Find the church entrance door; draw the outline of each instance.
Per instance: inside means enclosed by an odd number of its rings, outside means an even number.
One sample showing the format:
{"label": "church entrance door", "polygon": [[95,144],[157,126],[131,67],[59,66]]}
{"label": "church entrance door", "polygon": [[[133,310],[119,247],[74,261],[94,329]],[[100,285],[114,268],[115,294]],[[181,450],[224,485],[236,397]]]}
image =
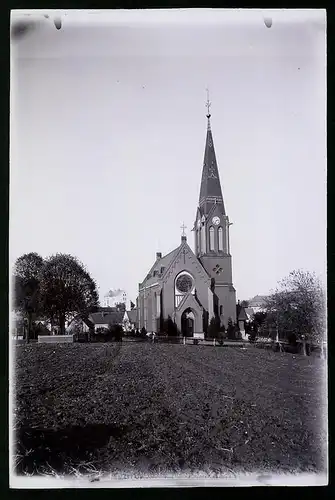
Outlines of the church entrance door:
{"label": "church entrance door", "polygon": [[181,328],[182,336],[191,337],[193,337],[194,331],[194,323],[195,321],[194,314],[190,308],[187,308],[183,313],[181,319]]}

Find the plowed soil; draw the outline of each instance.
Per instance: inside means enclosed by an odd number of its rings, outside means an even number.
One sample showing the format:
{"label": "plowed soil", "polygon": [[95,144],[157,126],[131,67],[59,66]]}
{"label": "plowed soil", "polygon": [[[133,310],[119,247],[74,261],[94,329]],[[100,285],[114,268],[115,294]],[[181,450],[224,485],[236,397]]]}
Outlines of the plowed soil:
{"label": "plowed soil", "polygon": [[322,385],[325,376],[325,362],[321,359],[260,350],[250,347],[245,350],[238,348],[124,343],[96,345],[82,344],[16,346],[14,387],[15,459],[17,473],[39,474],[51,470],[69,474],[76,470],[85,472],[89,466],[101,471],[115,472],[124,471],[142,473],[186,472],[191,474],[200,470],[220,474],[238,471],[324,472],[325,464],[323,449],[325,430],[320,417],[326,413]]}

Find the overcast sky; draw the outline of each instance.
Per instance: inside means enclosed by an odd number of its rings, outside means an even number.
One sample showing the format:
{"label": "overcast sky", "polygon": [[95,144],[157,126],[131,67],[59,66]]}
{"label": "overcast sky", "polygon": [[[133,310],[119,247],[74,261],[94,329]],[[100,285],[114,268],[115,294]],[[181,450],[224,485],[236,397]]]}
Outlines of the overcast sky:
{"label": "overcast sky", "polygon": [[124,288],[133,300],[158,251],[165,254],[180,244],[181,226],[185,221],[189,245],[194,249],[192,228],[198,201],[206,132],[206,86],[210,89],[213,136],[227,214],[233,223],[230,233],[234,283],[238,298],[243,299],[268,292],[293,269],[304,268],[325,276],[326,257],[325,14],[321,11],[271,11],[272,27],[266,28],[261,11],[160,13],[77,14],[73,12],[63,16],[62,30],[56,30],[51,20],[41,17],[37,28],[12,44],[10,263],[25,252],[35,251],[46,257],[59,251],[76,255],[86,266],[98,285],[101,298],[111,288]]}

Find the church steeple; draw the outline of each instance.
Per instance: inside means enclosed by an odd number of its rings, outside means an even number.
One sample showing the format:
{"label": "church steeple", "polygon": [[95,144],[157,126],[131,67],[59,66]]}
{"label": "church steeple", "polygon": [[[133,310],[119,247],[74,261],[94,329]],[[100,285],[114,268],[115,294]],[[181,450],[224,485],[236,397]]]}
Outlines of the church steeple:
{"label": "church steeple", "polygon": [[222,213],[225,215],[225,211],[221,187],[215,152],[211,128],[210,117],[211,119],[210,109],[211,103],[209,99],[208,89],[207,92],[207,100],[206,104],[207,110],[207,132],[204,158],[199,200],[199,207],[204,214],[208,214],[214,203],[215,204],[220,204]]}

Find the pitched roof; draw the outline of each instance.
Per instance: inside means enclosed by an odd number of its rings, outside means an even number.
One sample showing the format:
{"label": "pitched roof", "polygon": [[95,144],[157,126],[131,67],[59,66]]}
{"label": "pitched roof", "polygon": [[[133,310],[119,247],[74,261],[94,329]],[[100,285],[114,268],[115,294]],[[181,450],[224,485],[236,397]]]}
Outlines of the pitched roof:
{"label": "pitched roof", "polygon": [[214,203],[223,205],[223,213],[225,213],[223,198],[219,174],[213,140],[210,122],[210,115],[207,115],[208,121],[203,168],[202,175],[199,198],[199,206],[203,208],[204,212],[207,214]]}
{"label": "pitched roof", "polygon": [[122,323],[124,315],[124,312],[106,312],[108,313],[100,312],[96,312],[98,313],[94,313],[90,314],[89,318],[91,322],[95,325],[102,324],[111,324],[113,325]]}
{"label": "pitched roof", "polygon": [[126,311],[130,322],[132,323],[136,323],[137,319],[137,310],[135,309],[131,309],[133,310]]}
{"label": "pitched roof", "polygon": [[250,317],[254,315],[254,311],[253,308],[249,307],[248,307],[244,309],[246,310],[245,311],[247,315],[248,316]]}
{"label": "pitched roof", "polygon": [[[161,277],[162,277],[161,268],[164,267],[164,271],[168,267],[178,252],[178,251],[180,247],[179,245],[178,247],[171,251],[171,252],[160,258],[155,261],[148,274],[145,278],[141,284],[143,286],[148,286],[154,283]],[[157,276],[153,275],[154,271],[158,271]]]}
{"label": "pitched roof", "polygon": [[238,321],[244,321],[248,320],[248,317],[246,313],[245,308],[242,307],[239,313],[238,317]]}
{"label": "pitched roof", "polygon": [[249,300],[249,307],[261,307],[265,305],[265,300],[266,302],[267,296],[265,295],[256,295],[256,296]]}

